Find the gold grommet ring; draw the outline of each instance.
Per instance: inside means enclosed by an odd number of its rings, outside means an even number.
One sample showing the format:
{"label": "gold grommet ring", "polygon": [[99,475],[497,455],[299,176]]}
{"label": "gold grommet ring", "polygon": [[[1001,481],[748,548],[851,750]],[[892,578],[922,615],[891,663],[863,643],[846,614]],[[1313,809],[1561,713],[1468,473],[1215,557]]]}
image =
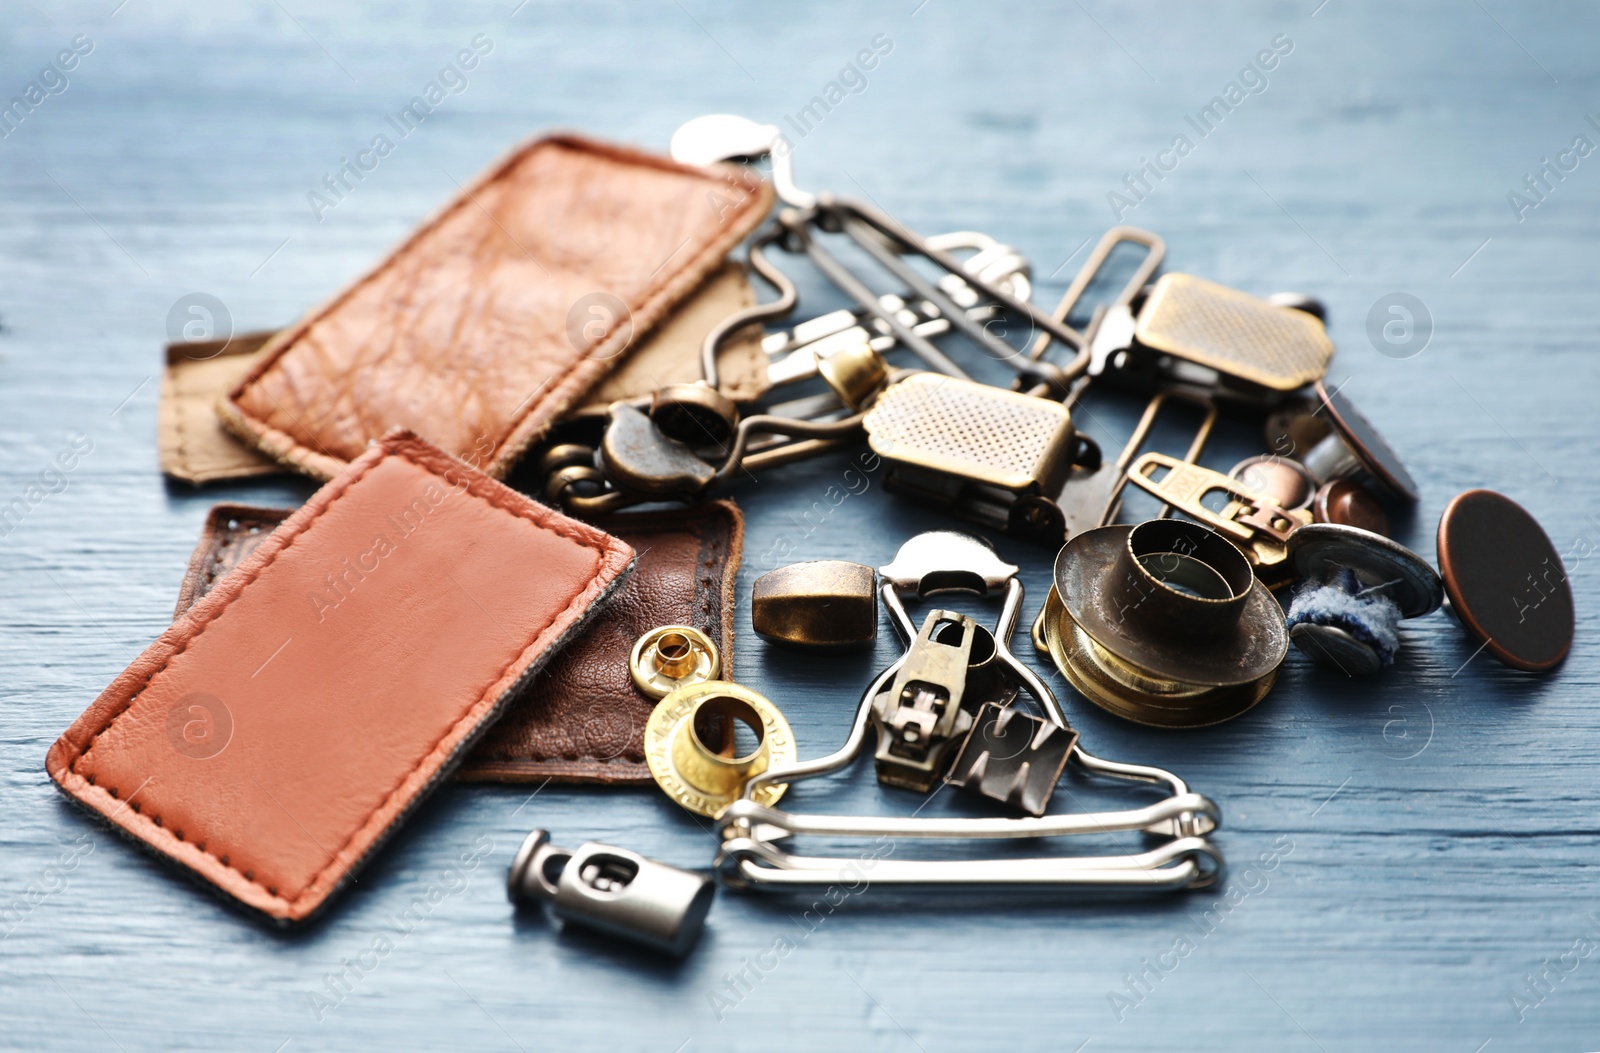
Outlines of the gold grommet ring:
{"label": "gold grommet ring", "polygon": [[[715,818],[742,793],[745,783],[775,766],[788,766],[798,758],[791,728],[777,707],[760,694],[733,682],[711,680],[682,686],[663,699],[651,714],[644,733],[644,750],[651,773],[662,790],[682,807],[697,814]],[[784,784],[762,786],[752,794],[753,801],[766,807],[775,804],[788,787]],[[739,756],[733,722],[742,723],[759,738],[753,749]]]}
{"label": "gold grommet ring", "polygon": [[655,628],[641,636],[632,649],[629,660],[630,673],[636,686],[651,698],[662,699],[676,689],[687,684],[716,679],[721,675],[721,662],[717,647],[708,635],[693,626],[672,625]]}

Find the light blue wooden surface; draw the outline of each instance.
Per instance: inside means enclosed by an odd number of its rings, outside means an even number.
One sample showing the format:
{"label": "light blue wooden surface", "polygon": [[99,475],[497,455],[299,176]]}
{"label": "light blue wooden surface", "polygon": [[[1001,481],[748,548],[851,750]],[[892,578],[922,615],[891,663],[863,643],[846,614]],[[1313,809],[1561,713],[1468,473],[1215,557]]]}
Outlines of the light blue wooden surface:
{"label": "light blue wooden surface", "polygon": [[[865,83],[795,144],[802,181],[868,196],[921,231],[976,227],[1023,248],[1050,303],[1114,213],[1107,199],[1129,172],[1185,134],[1193,148],[1125,219],[1166,235],[1172,266],[1259,293],[1298,288],[1325,298],[1340,353],[1331,372],[1406,457],[1425,494],[1402,536],[1427,557],[1447,498],[1474,485],[1502,489],[1536,512],[1563,553],[1600,546],[1594,288],[1600,156],[1584,159],[1521,217],[1507,194],[1581,135],[1600,145],[1595,8],[1470,0],[1417,7],[1335,0],[1231,6],[921,2],[722,6],[707,3],[394,5],[35,0],[6,8],[0,99],[10,98],[81,33],[94,48],[0,145],[0,504],[22,494],[75,432],[93,439],[92,453],[0,543],[0,909],[0,1043],[19,1049],[860,1049],[1572,1050],[1600,1048],[1600,952],[1597,876],[1595,560],[1569,560],[1580,620],[1572,657],[1556,675],[1532,679],[1487,661],[1443,614],[1406,626],[1400,668],[1361,683],[1333,679],[1294,654],[1270,699],[1243,719],[1202,733],[1164,734],[1117,722],[1056,685],[1094,753],[1168,766],[1223,804],[1232,874],[1217,893],[1152,899],[915,895],[869,887],[812,929],[796,924],[808,902],[721,894],[704,943],[684,964],[666,965],[510,911],[500,884],[512,851],[530,826],[547,825],[560,843],[604,839],[689,866],[710,860],[709,834],[651,791],[451,786],[438,795],[317,927],[286,938],[242,918],[72,810],[43,775],[46,746],[163,627],[205,509],[218,499],[294,504],[311,490],[295,480],[196,491],[162,483],[154,448],[156,377],[169,309],[185,293],[219,297],[239,330],[282,324],[359,273],[464,181],[519,139],[558,125],[659,148],[684,118],[724,110],[783,123],[880,33],[894,45]],[[908,533],[948,520],[868,487],[811,529],[798,519],[849,466],[840,458],[803,465],[738,490],[750,524],[740,598],[782,538],[802,557],[884,562]],[[806,754],[833,748],[862,685],[891,650],[826,664],[768,651],[740,613],[740,677],[784,705]],[[306,197],[479,33],[494,44],[468,83],[319,221]],[[1404,360],[1379,353],[1367,332],[1368,309],[1392,291],[1420,296],[1432,317],[1431,342]],[[792,796],[813,809],[889,812],[909,805],[861,770]],[[1294,47],[1208,136],[1187,122],[1277,38]],[[461,855],[482,850],[461,888],[403,936],[389,922]],[[320,1021],[311,996],[382,935],[394,945]],[[729,1008],[711,995],[782,936],[796,948]],[[1115,448],[1138,407],[1108,397],[1090,404],[1084,427]],[[1032,611],[1047,583],[1048,552],[1000,541],[1024,567]],[[1223,469],[1260,444],[1243,424],[1223,432],[1208,462]],[[1125,979],[1147,961],[1166,968],[1142,993]],[[1541,992],[1524,981],[1554,962]]]}

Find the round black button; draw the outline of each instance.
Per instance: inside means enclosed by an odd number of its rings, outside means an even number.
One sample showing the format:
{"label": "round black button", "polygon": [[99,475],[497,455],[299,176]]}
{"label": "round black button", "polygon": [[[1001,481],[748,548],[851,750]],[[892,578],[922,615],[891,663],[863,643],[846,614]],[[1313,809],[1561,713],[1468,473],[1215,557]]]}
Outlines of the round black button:
{"label": "round black button", "polygon": [[1519,505],[1500,494],[1482,489],[1459,494],[1447,507],[1438,526],[1438,565],[1451,603],[1465,628],[1487,651],[1509,667],[1536,672],[1550,671],[1566,657],[1574,638],[1575,616],[1571,588],[1558,552],[1538,522]]}

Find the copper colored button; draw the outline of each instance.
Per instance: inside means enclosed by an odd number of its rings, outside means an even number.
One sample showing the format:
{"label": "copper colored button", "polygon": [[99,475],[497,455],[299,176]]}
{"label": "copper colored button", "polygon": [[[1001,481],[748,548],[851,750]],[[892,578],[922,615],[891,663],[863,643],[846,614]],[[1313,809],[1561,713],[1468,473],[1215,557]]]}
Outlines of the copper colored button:
{"label": "copper colored button", "polygon": [[[1330,392],[1322,381],[1317,381],[1316,392],[1322,403],[1323,414],[1333,423],[1333,435],[1377,485],[1403,501],[1414,502],[1418,499],[1417,485],[1395,452],[1339,387]],[[1314,448],[1304,458],[1314,474],[1321,478],[1342,477],[1350,473],[1343,470],[1322,474],[1311,461],[1317,457],[1318,450]]]}
{"label": "copper colored button", "polygon": [[1389,531],[1388,518],[1378,499],[1367,489],[1349,480],[1335,480],[1318,489],[1312,503],[1312,507],[1316,522],[1358,527],[1387,537]]}
{"label": "copper colored button", "polygon": [[1540,524],[1518,504],[1495,492],[1479,489],[1463,493],[1451,501],[1440,520],[1437,545],[1440,570],[1452,607],[1470,635],[1498,660],[1513,668],[1536,672],[1551,670],[1565,658],[1573,641],[1575,619],[1572,592],[1559,554]]}
{"label": "copper colored button", "polygon": [[1317,483],[1302,465],[1287,458],[1268,454],[1248,458],[1233,467],[1228,473],[1231,478],[1241,483],[1255,496],[1264,499],[1280,508],[1290,511],[1310,507]]}

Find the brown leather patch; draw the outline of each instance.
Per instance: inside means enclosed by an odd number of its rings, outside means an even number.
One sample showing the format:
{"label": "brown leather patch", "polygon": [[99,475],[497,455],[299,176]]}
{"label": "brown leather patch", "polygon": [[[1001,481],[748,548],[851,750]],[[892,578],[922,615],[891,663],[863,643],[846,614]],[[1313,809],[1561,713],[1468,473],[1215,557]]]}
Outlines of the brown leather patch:
{"label": "brown leather patch", "polygon": [[576,636],[630,571],[634,553],[622,542],[527,498],[401,430],[375,445],[298,510],[140,655],[56,741],[45,764],[62,791],[136,840],[273,920],[294,923],[313,916],[459,762],[481,734],[565,641]]}
{"label": "brown leather patch", "polygon": [[171,343],[167,346],[158,413],[158,444],[162,471],[169,476],[197,484],[226,479],[275,474],[285,471],[282,465],[247,445],[226,430],[216,415],[216,402],[251,370],[274,331],[236,334],[226,340]]}
{"label": "brown leather patch", "polygon": [[209,592],[217,582],[253,552],[292,513],[294,509],[262,508],[221,503],[210,510],[199,542],[191,558],[174,611],[174,621]]}
{"label": "brown leather patch", "polygon": [[482,781],[650,784],[653,780],[643,755],[643,729],[656,703],[633,684],[627,662],[634,643],[646,631],[665,624],[690,624],[705,631],[721,647],[724,679],[732,678],[734,587],[742,553],[743,517],[733,502],[722,501],[672,511],[622,514],[597,521],[596,525],[631,545],[638,555],[635,573],[582,635],[567,645],[490,731],[459,772],[458,778]]}
{"label": "brown leather patch", "polygon": [[[158,435],[162,472],[194,484],[283,473],[286,467],[227,431],[217,415],[216,404],[259,362],[274,331],[236,334],[228,341],[181,342],[167,345],[158,416]],[[741,264],[729,260],[655,327],[632,341],[614,372],[584,396],[587,404],[573,413],[602,417],[612,402],[650,396],[666,384],[695,381],[701,378],[701,348],[708,333],[728,316],[755,303],[755,296]],[[761,348],[759,327],[751,327],[727,339],[719,359],[719,390],[733,401],[751,401],[766,391],[767,358]]]}
{"label": "brown leather patch", "polygon": [[[616,515],[596,524],[636,550],[636,570],[587,628],[548,663],[468,757],[457,778],[479,781],[647,784],[653,781],[643,757],[642,734],[655,703],[632,684],[627,661],[635,640],[647,630],[666,624],[692,624],[719,642],[725,678],[731,677],[735,583],[742,552],[743,520],[735,504],[723,501],[683,509]],[[220,505],[211,510],[179,598],[178,615],[205,594],[289,514],[289,510]]]}
{"label": "brown leather patch", "polygon": [[519,148],[472,183],[385,260],[325,305],[274,337],[251,373],[217,407],[226,426],[264,452],[308,474],[327,479],[359,455],[377,432],[401,424],[498,479],[617,362],[636,334],[649,331],[709,276],[768,211],[772,190],[748,171],[730,166],[693,168],[650,154],[569,136],[551,136]]}
{"label": "brown leather patch", "polygon": [[[614,371],[583,397],[584,404],[571,415],[604,416],[612,402],[648,397],[667,385],[702,380],[701,352],[706,336],[728,317],[753,305],[757,299],[741,263],[728,261],[645,340],[630,349]],[[748,326],[727,338],[718,357],[719,390],[734,402],[748,402],[760,397],[767,389],[768,358],[761,346],[761,327]]]}

